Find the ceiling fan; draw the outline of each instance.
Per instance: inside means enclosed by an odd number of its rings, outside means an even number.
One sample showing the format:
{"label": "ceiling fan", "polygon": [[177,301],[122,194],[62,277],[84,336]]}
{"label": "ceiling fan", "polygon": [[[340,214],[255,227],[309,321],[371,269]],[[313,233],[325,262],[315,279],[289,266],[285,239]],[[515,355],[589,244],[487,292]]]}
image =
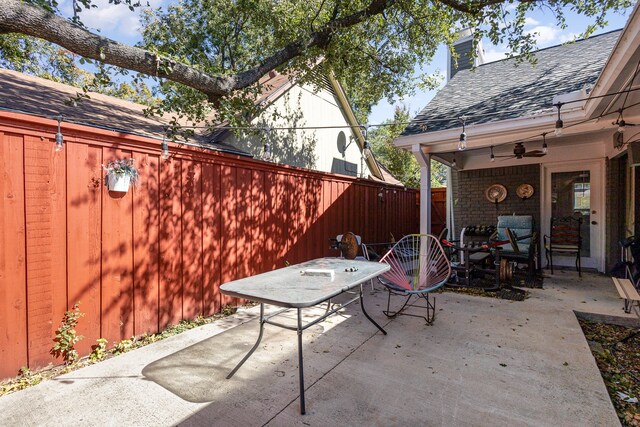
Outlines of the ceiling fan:
{"label": "ceiling fan", "polygon": [[521,159],[525,157],[542,157],[547,154],[542,150],[535,150],[527,151],[525,147],[522,142],[517,142],[514,147],[512,156],[495,156],[498,157],[507,157],[502,160],[507,160],[512,158]]}

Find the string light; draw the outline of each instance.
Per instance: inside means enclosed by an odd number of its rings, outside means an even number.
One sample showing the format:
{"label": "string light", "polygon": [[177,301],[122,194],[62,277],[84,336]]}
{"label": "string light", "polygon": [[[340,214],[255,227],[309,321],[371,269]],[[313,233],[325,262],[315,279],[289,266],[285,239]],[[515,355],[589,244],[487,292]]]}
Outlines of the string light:
{"label": "string light", "polygon": [[495,162],[495,156],[493,150],[493,146],[491,146],[490,149],[491,150],[490,159],[491,162]]}
{"label": "string light", "polygon": [[462,151],[466,149],[467,147],[467,135],[465,131],[466,118],[467,117],[463,116],[459,118],[461,120],[462,124],[462,132],[460,135],[458,145],[458,150]]}
{"label": "string light", "polygon": [[272,157],[272,150],[271,145],[269,141],[270,133],[271,129],[268,127],[266,127],[262,129],[265,133],[265,141],[264,146],[263,157],[262,155],[263,160],[270,160]]}
{"label": "string light", "polygon": [[542,134],[543,140],[542,151],[545,155],[547,153],[548,149],[548,147],[546,141],[546,134],[548,133],[544,133]]}
{"label": "string light", "polygon": [[560,113],[562,105],[564,105],[562,103],[558,103],[556,104],[557,108],[558,118],[555,124],[555,135],[558,136],[562,136],[563,122],[561,119]]}
{"label": "string light", "polygon": [[162,155],[161,153],[162,160],[168,160],[169,158],[169,144],[167,144],[167,128],[165,128],[164,131],[164,135],[162,135],[162,143],[160,144],[160,148],[162,151]]}
{"label": "string light", "polygon": [[61,121],[63,120],[63,116],[58,116],[57,119],[58,124],[56,136],[55,134],[55,141],[54,150],[57,152],[62,151],[64,147],[64,138],[61,132]]}
{"label": "string light", "polygon": [[454,169],[457,165],[456,161],[455,154],[454,154],[452,162],[452,167],[454,167]]}

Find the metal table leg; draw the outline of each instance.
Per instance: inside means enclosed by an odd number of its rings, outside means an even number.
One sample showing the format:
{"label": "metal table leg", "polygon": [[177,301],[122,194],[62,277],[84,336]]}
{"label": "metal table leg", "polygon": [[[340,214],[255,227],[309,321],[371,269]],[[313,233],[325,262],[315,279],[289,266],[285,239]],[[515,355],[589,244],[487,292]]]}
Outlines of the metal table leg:
{"label": "metal table leg", "polygon": [[303,330],[302,323],[302,312],[300,308],[297,308],[297,324],[298,346],[299,372],[300,398],[300,410],[302,415],[306,414],[305,405],[305,395],[303,365],[303,360],[302,337]]}
{"label": "metal table leg", "polygon": [[258,347],[261,341],[263,335],[265,319],[264,316],[264,303],[260,303],[260,328],[259,335],[256,342],[252,348],[228,375],[226,378],[230,379],[237,371],[248,359]]}
{"label": "metal table leg", "polygon": [[361,308],[363,313],[368,320],[372,323],[385,335],[387,335],[387,332],[376,322],[370,317],[366,311],[364,304],[363,297],[363,292],[362,285],[360,285],[360,290],[359,295]]}

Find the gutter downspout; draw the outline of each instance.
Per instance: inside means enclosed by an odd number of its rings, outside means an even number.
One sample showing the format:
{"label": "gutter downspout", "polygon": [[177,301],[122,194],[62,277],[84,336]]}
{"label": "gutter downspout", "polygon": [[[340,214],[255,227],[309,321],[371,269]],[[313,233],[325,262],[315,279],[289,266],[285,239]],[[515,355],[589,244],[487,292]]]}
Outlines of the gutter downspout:
{"label": "gutter downspout", "polygon": [[[352,131],[356,137],[356,140],[362,155],[364,156],[365,137],[362,132],[361,126],[358,122],[354,114],[345,92],[341,85],[337,80],[333,72],[327,74],[332,86],[337,95],[337,98],[343,111],[347,121],[352,127]],[[384,182],[384,177],[373,156],[372,155],[365,158],[369,170],[374,177]]]}
{"label": "gutter downspout", "polygon": [[430,155],[423,152],[419,144],[412,145],[412,151],[420,167],[420,234],[431,234],[431,178]]}

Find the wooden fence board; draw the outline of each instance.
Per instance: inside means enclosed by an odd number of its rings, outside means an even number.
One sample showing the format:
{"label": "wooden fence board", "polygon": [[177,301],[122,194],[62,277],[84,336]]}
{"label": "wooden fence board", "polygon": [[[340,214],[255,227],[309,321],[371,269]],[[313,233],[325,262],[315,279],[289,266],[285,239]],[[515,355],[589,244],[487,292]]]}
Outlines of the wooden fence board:
{"label": "wooden fence board", "polygon": [[219,287],[221,283],[220,262],[221,254],[220,247],[221,243],[220,236],[221,229],[220,218],[220,166],[211,164],[205,163],[202,170],[202,175],[203,219],[203,281],[204,285],[203,292],[203,307],[205,315],[213,314],[219,311],[221,306]]}
{"label": "wooden fence board", "polygon": [[193,319],[203,312],[202,241],[202,201],[201,164],[190,161],[183,161],[182,166],[182,229],[181,233],[183,245],[182,254],[183,276],[182,299],[184,319]]}
{"label": "wooden fence board", "polygon": [[[80,302],[80,309],[85,315],[76,327],[79,334],[85,337],[77,346],[79,353],[86,354],[95,340],[101,337],[101,269],[102,191],[103,187],[102,148],[94,146],[67,142],[65,149],[68,164],[82,167],[69,168],[66,181],[67,201],[67,239],[69,243],[67,248],[68,292],[67,308],[71,308],[76,302]],[[55,326],[57,327],[62,319],[60,318]]]}
{"label": "wooden fence board", "polygon": [[24,211],[25,207],[24,180],[24,148],[22,136],[16,135],[0,134],[0,192],[0,251],[0,332],[0,376],[5,377],[17,375],[19,368],[27,365],[27,326],[26,263],[26,232]]}
{"label": "wooden fence board", "polygon": [[62,319],[66,306],[66,233],[65,152],[57,152],[52,156],[52,142],[27,135],[24,140],[24,160],[26,225],[27,237],[27,286],[29,349],[29,366],[36,367],[46,366],[50,361],[50,351],[55,330]]}
{"label": "wooden fence board", "polygon": [[156,332],[159,326],[159,231],[160,227],[159,194],[160,187],[159,174],[159,156],[145,154],[136,154],[137,164],[141,178],[140,182],[133,190],[134,282],[134,301],[135,317],[134,334],[138,335]]}
{"label": "wooden fence board", "polygon": [[164,328],[169,325],[178,323],[182,318],[182,241],[180,233],[182,229],[181,204],[181,187],[182,177],[180,160],[174,158],[160,163],[160,180],[163,184],[160,193],[161,197],[160,204],[160,282],[159,302],[160,309],[159,318],[160,328]]}
{"label": "wooden fence board", "polygon": [[[221,260],[221,271],[222,283],[234,280],[238,277],[237,248],[237,232],[238,224],[236,208],[237,198],[237,183],[236,168],[226,165],[221,167],[221,199],[222,203],[221,210],[221,245],[222,249]],[[221,302],[222,306],[236,304],[236,299],[225,295],[221,295]]]}
{"label": "wooden fence board", "polygon": [[[117,342],[133,336],[133,233],[132,210],[132,192],[123,193],[111,192],[105,187],[102,194],[102,336],[110,342]],[[129,158],[132,153],[116,149],[103,148],[103,161],[106,163],[112,160]]]}

